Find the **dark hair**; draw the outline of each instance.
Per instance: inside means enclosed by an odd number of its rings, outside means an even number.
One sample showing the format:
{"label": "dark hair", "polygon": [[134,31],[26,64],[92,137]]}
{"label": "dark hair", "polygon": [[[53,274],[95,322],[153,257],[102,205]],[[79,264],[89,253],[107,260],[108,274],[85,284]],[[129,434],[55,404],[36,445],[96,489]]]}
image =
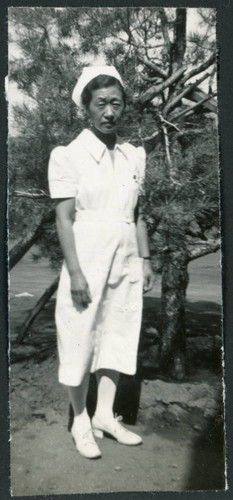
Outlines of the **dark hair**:
{"label": "dark hair", "polygon": [[81,95],[81,99],[84,106],[88,109],[90,103],[92,98],[92,91],[102,88],[106,88],[111,86],[115,86],[119,88],[121,90],[124,103],[125,106],[126,102],[126,98],[124,89],[119,80],[114,77],[106,75],[99,75],[90,81],[86,86],[83,91]]}

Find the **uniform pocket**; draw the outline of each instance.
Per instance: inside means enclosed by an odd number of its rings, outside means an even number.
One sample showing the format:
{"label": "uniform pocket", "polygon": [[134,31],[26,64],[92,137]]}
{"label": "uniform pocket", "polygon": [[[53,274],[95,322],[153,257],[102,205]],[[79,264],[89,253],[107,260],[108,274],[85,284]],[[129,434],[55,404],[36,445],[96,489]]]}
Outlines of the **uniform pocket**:
{"label": "uniform pocket", "polygon": [[108,278],[108,284],[112,286],[119,284],[127,273],[127,269],[124,264],[124,258],[121,253],[116,253],[112,263]]}
{"label": "uniform pocket", "polygon": [[138,282],[142,280],[142,269],[143,259],[139,257],[130,257],[129,260],[129,280],[131,283]]}

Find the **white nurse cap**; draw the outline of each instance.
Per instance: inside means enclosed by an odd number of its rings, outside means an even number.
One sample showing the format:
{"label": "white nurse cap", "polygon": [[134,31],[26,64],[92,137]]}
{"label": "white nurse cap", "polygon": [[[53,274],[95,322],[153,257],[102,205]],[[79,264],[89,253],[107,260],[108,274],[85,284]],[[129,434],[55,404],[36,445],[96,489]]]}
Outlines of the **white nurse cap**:
{"label": "white nurse cap", "polygon": [[89,82],[95,78],[100,75],[104,75],[111,76],[117,79],[121,83],[122,87],[124,86],[120,75],[114,66],[110,66],[104,65],[106,66],[88,66],[84,68],[82,73],[75,86],[72,94],[72,98],[75,103],[78,107],[83,107],[81,96],[84,89]]}

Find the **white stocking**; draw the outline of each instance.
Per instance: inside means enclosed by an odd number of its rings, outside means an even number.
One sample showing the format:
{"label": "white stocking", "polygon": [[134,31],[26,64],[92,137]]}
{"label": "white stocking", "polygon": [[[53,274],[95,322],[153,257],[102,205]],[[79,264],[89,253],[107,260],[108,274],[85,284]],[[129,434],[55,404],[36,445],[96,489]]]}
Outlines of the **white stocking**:
{"label": "white stocking", "polygon": [[69,396],[74,412],[74,422],[78,424],[78,425],[87,423],[89,422],[89,418],[86,407],[86,403],[89,381],[89,374],[86,374],[84,378],[82,383],[78,386],[68,386],[68,390]]}
{"label": "white stocking", "polygon": [[113,406],[115,398],[117,386],[119,378],[119,372],[114,370],[102,369],[96,373],[98,390],[97,388],[97,404],[95,414],[99,417],[103,419],[109,418],[113,417]]}

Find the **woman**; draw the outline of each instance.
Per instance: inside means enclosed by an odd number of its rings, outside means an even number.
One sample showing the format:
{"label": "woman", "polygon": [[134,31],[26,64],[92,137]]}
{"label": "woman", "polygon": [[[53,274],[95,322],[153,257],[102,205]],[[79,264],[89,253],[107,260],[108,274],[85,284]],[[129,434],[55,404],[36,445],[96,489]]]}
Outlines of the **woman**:
{"label": "woman", "polygon": [[[136,370],[136,361],[142,310],[142,292],[151,289],[154,280],[150,260],[146,228],[141,214],[137,215],[136,226],[135,219],[138,209],[138,197],[143,178],[145,165],[145,153],[143,148],[137,148],[120,140],[116,135],[117,127],[125,106],[125,95],[121,77],[113,66],[91,66],[85,68],[73,92],[73,99],[79,107],[84,107],[90,118],[90,129],[86,129],[66,147],[59,146],[52,151],[49,166],[49,181],[51,197],[56,199],[56,218],[57,230],[64,258],[58,290],[56,306],[56,323],[58,336],[59,366],[59,381],[67,386],[75,417],[71,431],[79,453],[88,458],[96,458],[102,456],[94,437],[103,437],[103,433],[111,434],[120,444],[135,445],[142,442],[141,437],[123,427],[113,413],[113,405],[120,372],[132,375]],[[97,379],[97,407],[91,423],[86,408],[86,401],[90,372],[95,372]]]}

